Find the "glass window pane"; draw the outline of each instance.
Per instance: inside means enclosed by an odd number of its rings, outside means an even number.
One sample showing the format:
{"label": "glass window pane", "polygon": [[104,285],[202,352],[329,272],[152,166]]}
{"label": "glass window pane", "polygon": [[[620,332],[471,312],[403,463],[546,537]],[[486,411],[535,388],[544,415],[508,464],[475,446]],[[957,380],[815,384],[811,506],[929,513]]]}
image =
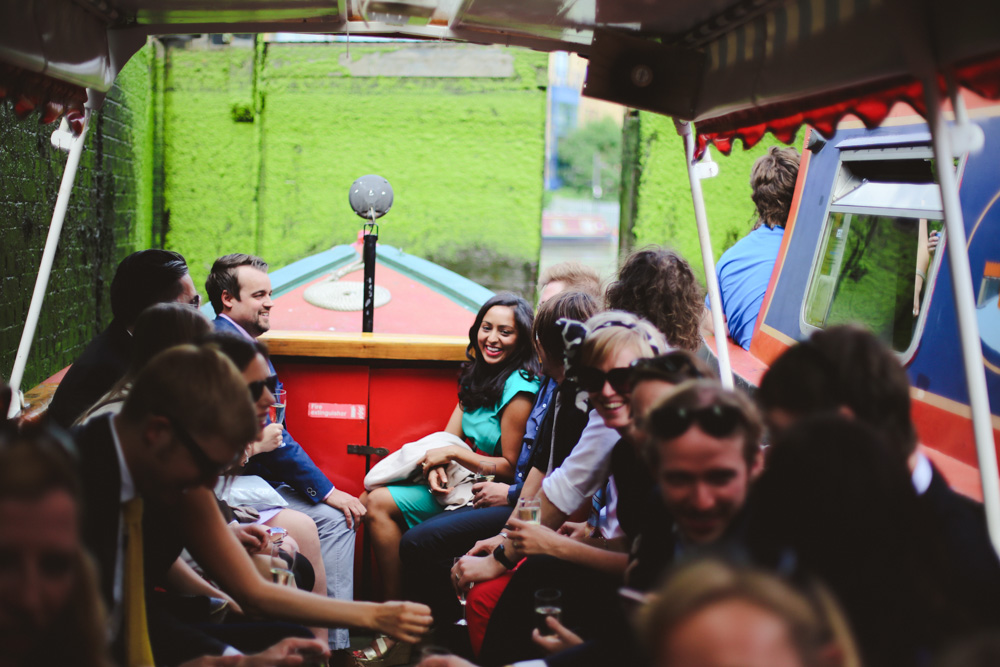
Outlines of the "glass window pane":
{"label": "glass window pane", "polygon": [[[809,287],[804,316],[807,324],[819,328],[846,323],[858,323],[872,331],[897,351],[905,351],[910,344],[917,318],[914,314],[918,244],[921,223],[918,218],[872,215],[859,215],[834,211],[827,221],[821,261]],[[931,221],[927,226],[927,233],[940,229],[940,223]],[[916,297],[921,299],[925,288]]]}

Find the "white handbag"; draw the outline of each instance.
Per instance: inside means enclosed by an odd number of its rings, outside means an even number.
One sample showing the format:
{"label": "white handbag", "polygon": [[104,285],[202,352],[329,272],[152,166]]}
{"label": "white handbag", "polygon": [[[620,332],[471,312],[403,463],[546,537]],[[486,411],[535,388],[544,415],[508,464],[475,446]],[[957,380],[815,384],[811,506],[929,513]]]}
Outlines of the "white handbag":
{"label": "white handbag", "polygon": [[[448,446],[459,446],[472,451],[468,444],[453,434],[444,431],[430,434],[419,440],[405,444],[398,450],[388,455],[371,468],[364,480],[364,485],[367,490],[400,482],[425,482],[419,465],[428,450]],[[472,489],[474,473],[458,463],[452,462],[446,466],[449,492],[443,495],[434,494],[437,501],[447,509],[454,509],[467,505],[472,499]]]}

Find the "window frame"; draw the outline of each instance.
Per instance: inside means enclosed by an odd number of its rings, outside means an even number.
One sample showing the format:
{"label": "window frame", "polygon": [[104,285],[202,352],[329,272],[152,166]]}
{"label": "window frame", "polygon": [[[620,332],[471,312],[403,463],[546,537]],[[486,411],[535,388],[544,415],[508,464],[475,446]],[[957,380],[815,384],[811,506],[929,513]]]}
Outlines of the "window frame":
{"label": "window frame", "polygon": [[[824,328],[810,324],[806,318],[810,293],[822,267],[830,239],[831,214],[843,212],[846,216],[863,215],[876,215],[885,216],[897,213],[915,214],[914,209],[892,209],[877,207],[866,208],[837,206],[836,202],[863,183],[852,176],[844,163],[883,160],[914,160],[935,158],[928,133],[924,133],[865,139],[852,138],[842,141],[833,147],[839,152],[836,174],[828,192],[821,225],[800,306],[799,319],[799,329],[804,339]],[[922,339],[941,264],[943,260],[945,240],[933,255],[924,284],[924,292],[915,328],[907,348],[902,351],[893,350],[903,365],[908,365],[915,355]],[[967,156],[962,156],[955,170],[960,182]],[[943,214],[932,219],[943,221]],[[849,230],[849,220],[845,229]],[[895,217],[911,217],[904,215]]]}

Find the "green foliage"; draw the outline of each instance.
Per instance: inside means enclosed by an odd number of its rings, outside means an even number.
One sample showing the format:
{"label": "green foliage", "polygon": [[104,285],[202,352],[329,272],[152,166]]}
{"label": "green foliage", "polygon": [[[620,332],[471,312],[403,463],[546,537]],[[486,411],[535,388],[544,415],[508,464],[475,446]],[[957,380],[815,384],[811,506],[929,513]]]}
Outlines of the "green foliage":
{"label": "green foliage", "polygon": [[[634,149],[640,172],[634,225],[635,247],[651,244],[661,244],[674,248],[688,260],[696,276],[704,283],[704,273],[682,143],[670,118],[650,113],[641,112],[638,144]],[[781,144],[769,134],[750,150],[734,149],[729,157],[712,150],[712,159],[719,164],[719,176],[701,181],[715,260],[727,249],[750,231],[755,217],[749,182],[750,170],[754,161],[774,145]]]}
{"label": "green foliage", "polygon": [[[240,251],[258,253],[276,268],[332,246],[355,241],[361,222],[346,204],[349,185],[359,176],[375,172],[387,178],[395,190],[394,208],[380,223],[380,241],[457,269],[469,248],[490,248],[495,261],[516,268],[508,278],[485,275],[487,287],[520,287],[533,281],[533,268],[525,279],[521,266],[537,264],[543,181],[545,94],[539,87],[548,66],[544,54],[513,50],[514,77],[479,78],[350,76],[345,44],[269,44],[255,56],[251,50],[171,51],[166,109],[168,246],[187,255],[196,284],[202,284],[212,261],[221,254]],[[400,50],[411,45],[350,45],[350,60]],[[234,104],[256,109],[253,123],[234,123]],[[480,47],[445,45],[460,59],[462,50]]]}
{"label": "green foliage", "polygon": [[595,159],[600,162],[600,176],[599,183],[604,193],[616,193],[621,173],[622,139],[621,127],[608,117],[603,119],[580,126],[560,139],[558,143],[557,174],[566,188],[579,192],[591,193],[593,183]]}

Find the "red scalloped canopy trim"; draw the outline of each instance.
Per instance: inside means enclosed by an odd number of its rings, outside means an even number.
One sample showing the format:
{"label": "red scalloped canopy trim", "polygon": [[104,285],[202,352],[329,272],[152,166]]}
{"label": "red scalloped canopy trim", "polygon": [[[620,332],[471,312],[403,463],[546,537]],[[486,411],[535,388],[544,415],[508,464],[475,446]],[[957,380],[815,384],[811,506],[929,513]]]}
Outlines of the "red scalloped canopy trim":
{"label": "red scalloped canopy trim", "polygon": [[0,63],[0,99],[8,98],[12,100],[15,113],[22,119],[37,109],[40,110],[40,123],[47,124],[54,122],[65,115],[77,134],[82,124],[87,94],[83,87],[68,83],[6,63]]}
{"label": "red scalloped canopy trim", "polygon": [[[843,100],[846,91],[837,91],[791,102],[783,102],[742,111],[696,123],[696,154],[699,158],[710,143],[725,155],[731,154],[736,138],[742,142],[744,149],[754,147],[768,131],[783,143],[791,144],[802,125],[809,125],[828,138],[832,136],[841,120],[848,115],[858,116],[869,129],[881,125],[896,102],[904,102],[922,116],[927,117],[923,86],[920,82],[896,80],[850,91],[850,96]],[[1000,56],[955,68],[955,78],[959,85],[985,98],[993,100],[1000,99]],[[941,87],[944,93],[945,86],[942,78]]]}

